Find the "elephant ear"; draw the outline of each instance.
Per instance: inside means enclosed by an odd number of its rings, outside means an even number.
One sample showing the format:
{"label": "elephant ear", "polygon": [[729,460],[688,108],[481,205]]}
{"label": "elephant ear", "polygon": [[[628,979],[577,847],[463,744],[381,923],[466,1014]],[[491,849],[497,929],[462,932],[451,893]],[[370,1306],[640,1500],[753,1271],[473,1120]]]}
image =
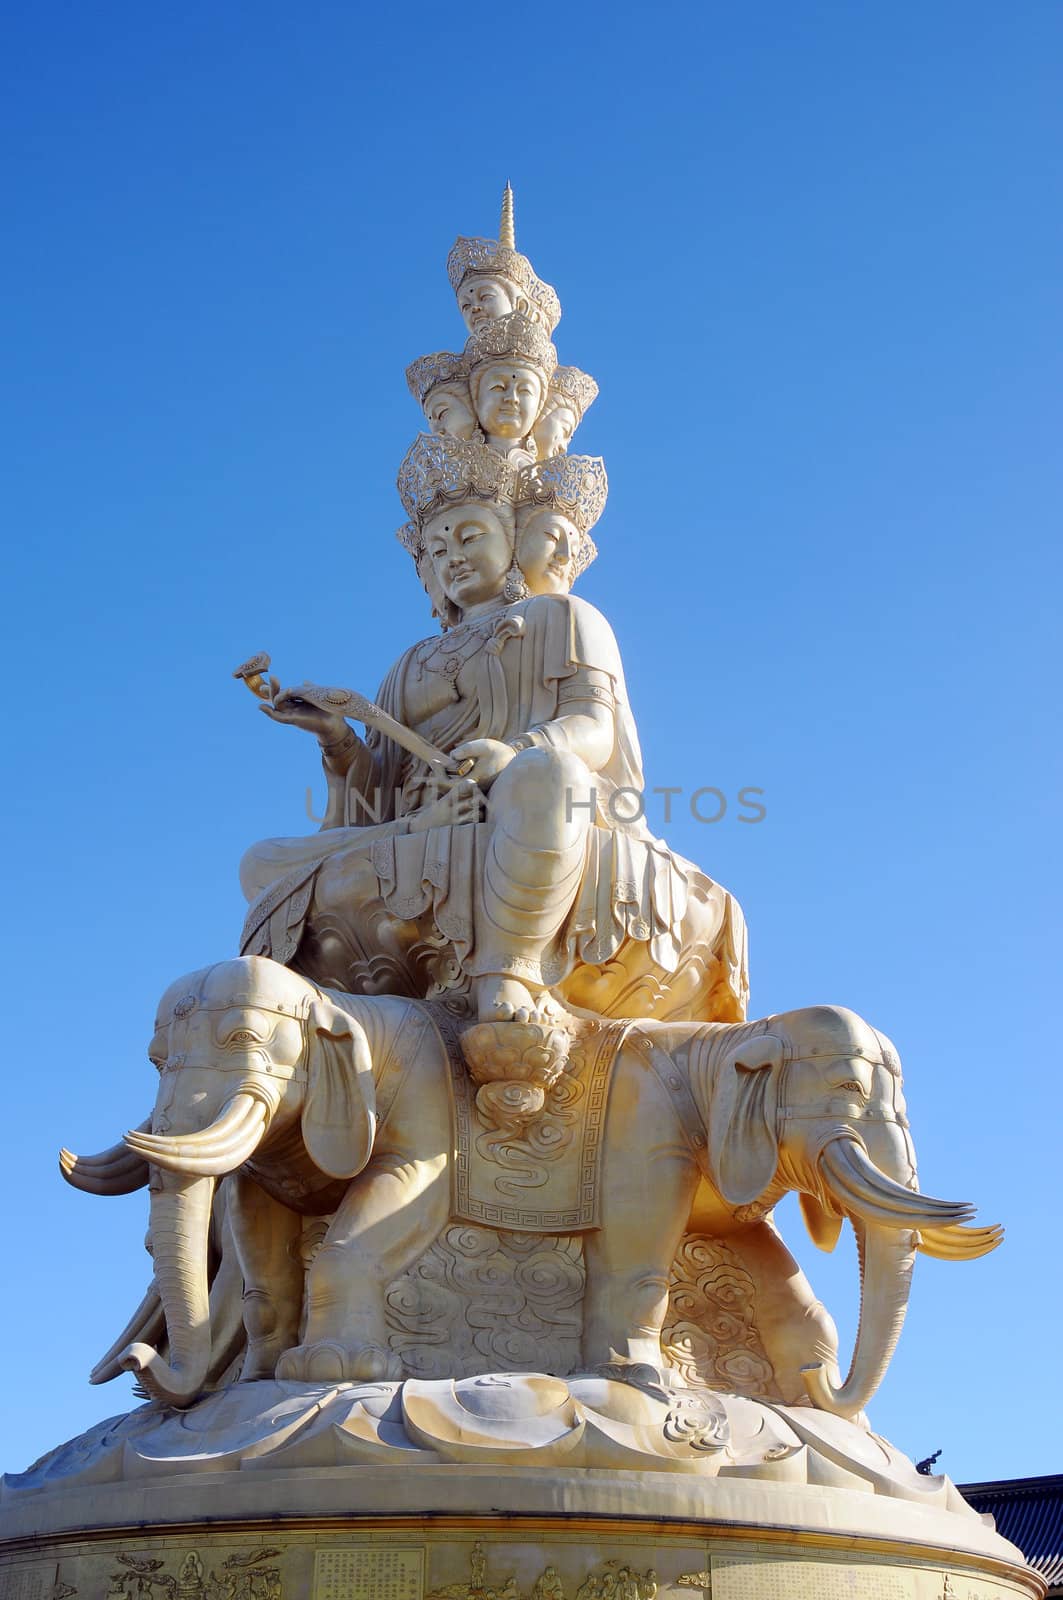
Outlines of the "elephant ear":
{"label": "elephant ear", "polygon": [[784,1055],[782,1041],[772,1035],[760,1035],[736,1045],[721,1063],[713,1085],[708,1116],[709,1156],[715,1184],[723,1198],[733,1207],[754,1203],[769,1185],[775,1173],[779,1155],[776,1122],[780,1076]]}
{"label": "elephant ear", "polygon": [[302,1132],[307,1151],[315,1165],[327,1175],[340,1179],[351,1178],[363,1170],[371,1154],[376,1128],[375,1094],[372,1059],[367,1037],[358,1023],[326,999],[317,999],[311,1009],[307,1058],[308,1085],[302,1113]]}

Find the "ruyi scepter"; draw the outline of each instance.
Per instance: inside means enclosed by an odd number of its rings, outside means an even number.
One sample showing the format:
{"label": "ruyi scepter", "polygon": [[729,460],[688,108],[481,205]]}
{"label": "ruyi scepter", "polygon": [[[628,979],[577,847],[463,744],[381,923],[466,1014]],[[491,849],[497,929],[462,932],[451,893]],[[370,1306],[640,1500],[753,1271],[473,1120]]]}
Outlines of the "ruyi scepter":
{"label": "ruyi scepter", "polygon": [[[344,718],[351,718],[389,738],[413,755],[426,762],[433,771],[451,776],[465,777],[475,763],[469,759],[455,768],[449,755],[394,718],[381,707],[355,691],[342,688],[322,687],[305,682],[287,694],[293,704],[304,703]],[[260,652],[236,669],[232,675],[242,681],[262,704],[272,706],[280,692],[279,679],[267,675],[272,661],[268,653]]]}

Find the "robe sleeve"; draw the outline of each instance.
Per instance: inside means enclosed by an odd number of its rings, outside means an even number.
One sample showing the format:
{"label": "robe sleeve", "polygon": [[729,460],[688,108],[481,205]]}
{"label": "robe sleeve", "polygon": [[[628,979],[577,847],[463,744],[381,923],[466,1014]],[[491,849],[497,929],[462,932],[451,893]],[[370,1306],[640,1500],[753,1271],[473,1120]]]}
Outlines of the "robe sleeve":
{"label": "robe sleeve", "polygon": [[[606,618],[587,602],[575,596],[548,596],[532,601],[526,614],[528,627],[534,632],[543,629],[542,672],[543,687],[552,698],[553,716],[559,715],[557,700],[562,685],[588,670],[604,675],[611,681],[615,707],[613,752],[599,774],[607,794],[621,788],[643,793],[644,783],[641,753],[634,719],[628,704],[622,663],[616,638]],[[646,831],[643,823],[622,824],[615,817],[612,823],[640,833]]]}

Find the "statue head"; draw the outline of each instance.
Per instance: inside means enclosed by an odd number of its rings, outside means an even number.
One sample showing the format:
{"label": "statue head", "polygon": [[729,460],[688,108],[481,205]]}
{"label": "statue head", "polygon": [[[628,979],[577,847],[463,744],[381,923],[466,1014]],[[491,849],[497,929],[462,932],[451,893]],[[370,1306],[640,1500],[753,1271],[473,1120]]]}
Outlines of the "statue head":
{"label": "statue head", "polygon": [[514,542],[514,521],[512,508],[504,504],[491,504],[477,499],[441,507],[425,521],[422,531],[425,557],[436,587],[463,614],[502,596],[512,563]]}
{"label": "statue head", "polygon": [[537,277],[528,259],[515,249],[512,189],[506,184],[498,239],[458,237],[448,256],[447,272],[468,330],[472,333],[485,323],[518,311],[543,327],[549,336],[560,321],[561,308],[555,291]]}
{"label": "statue head", "polygon": [[490,440],[518,442],[528,437],[543,406],[556,362],[556,351],[542,329],[520,313],[513,313],[482,326],[467,342],[465,350],[472,400],[481,427]]}
{"label": "statue head", "polygon": [[596,457],[558,455],[521,470],[519,481],[516,557],[529,591],[534,594],[565,593],[596,556],[598,550],[589,534],[604,510],[608,486],[603,460]]}
{"label": "statue head", "polygon": [[445,434],[465,440],[471,440],[479,435],[478,421],[472,403],[467,381],[456,382],[438,385],[432,392],[424,408],[426,418],[431,432],[436,435]]}
{"label": "statue head", "polygon": [[487,437],[516,441],[525,439],[530,433],[543,404],[545,385],[541,372],[529,363],[520,363],[502,358],[484,365],[475,373],[473,398],[477,417]]}
{"label": "statue head", "polygon": [[433,434],[447,434],[466,440],[476,437],[478,426],[470,395],[464,356],[448,352],[436,352],[419,358],[406,369],[406,380],[411,393],[422,409]]}
{"label": "statue head", "polygon": [[515,531],[516,470],[501,456],[477,440],[422,434],[414,441],[400,468],[397,487],[410,520],[397,536],[415,560],[421,579],[444,626],[450,625],[469,609],[501,597],[512,565]]}
{"label": "statue head", "polygon": [[566,452],[576,429],[587,409],[598,394],[598,385],[589,375],[576,368],[558,366],[552,376],[544,405],[534,428],[534,437],[538,459],[543,460],[557,454]]}
{"label": "statue head", "polygon": [[468,273],[457,293],[458,307],[468,331],[474,332],[482,325],[518,310],[527,315],[531,305],[526,296],[522,295],[518,285],[510,279],[495,273]]}
{"label": "statue head", "polygon": [[534,504],[520,507],[517,514],[516,559],[530,595],[563,594],[569,591],[576,575],[584,537],[571,519],[551,506]]}
{"label": "statue head", "polygon": [[547,459],[554,455],[566,452],[578,424],[578,419],[572,407],[565,402],[549,397],[535,425],[533,433],[538,459]]}

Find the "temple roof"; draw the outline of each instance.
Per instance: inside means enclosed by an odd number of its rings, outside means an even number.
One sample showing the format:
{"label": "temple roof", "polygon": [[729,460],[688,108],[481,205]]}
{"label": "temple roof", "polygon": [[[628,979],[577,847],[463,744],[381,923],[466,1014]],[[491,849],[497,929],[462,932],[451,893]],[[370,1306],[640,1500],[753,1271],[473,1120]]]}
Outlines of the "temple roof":
{"label": "temple roof", "polygon": [[996,1531],[1021,1549],[1029,1563],[1049,1584],[1049,1595],[1063,1594],[1063,1474],[958,1485],[960,1491],[973,1507],[981,1513],[990,1513],[995,1519]]}

